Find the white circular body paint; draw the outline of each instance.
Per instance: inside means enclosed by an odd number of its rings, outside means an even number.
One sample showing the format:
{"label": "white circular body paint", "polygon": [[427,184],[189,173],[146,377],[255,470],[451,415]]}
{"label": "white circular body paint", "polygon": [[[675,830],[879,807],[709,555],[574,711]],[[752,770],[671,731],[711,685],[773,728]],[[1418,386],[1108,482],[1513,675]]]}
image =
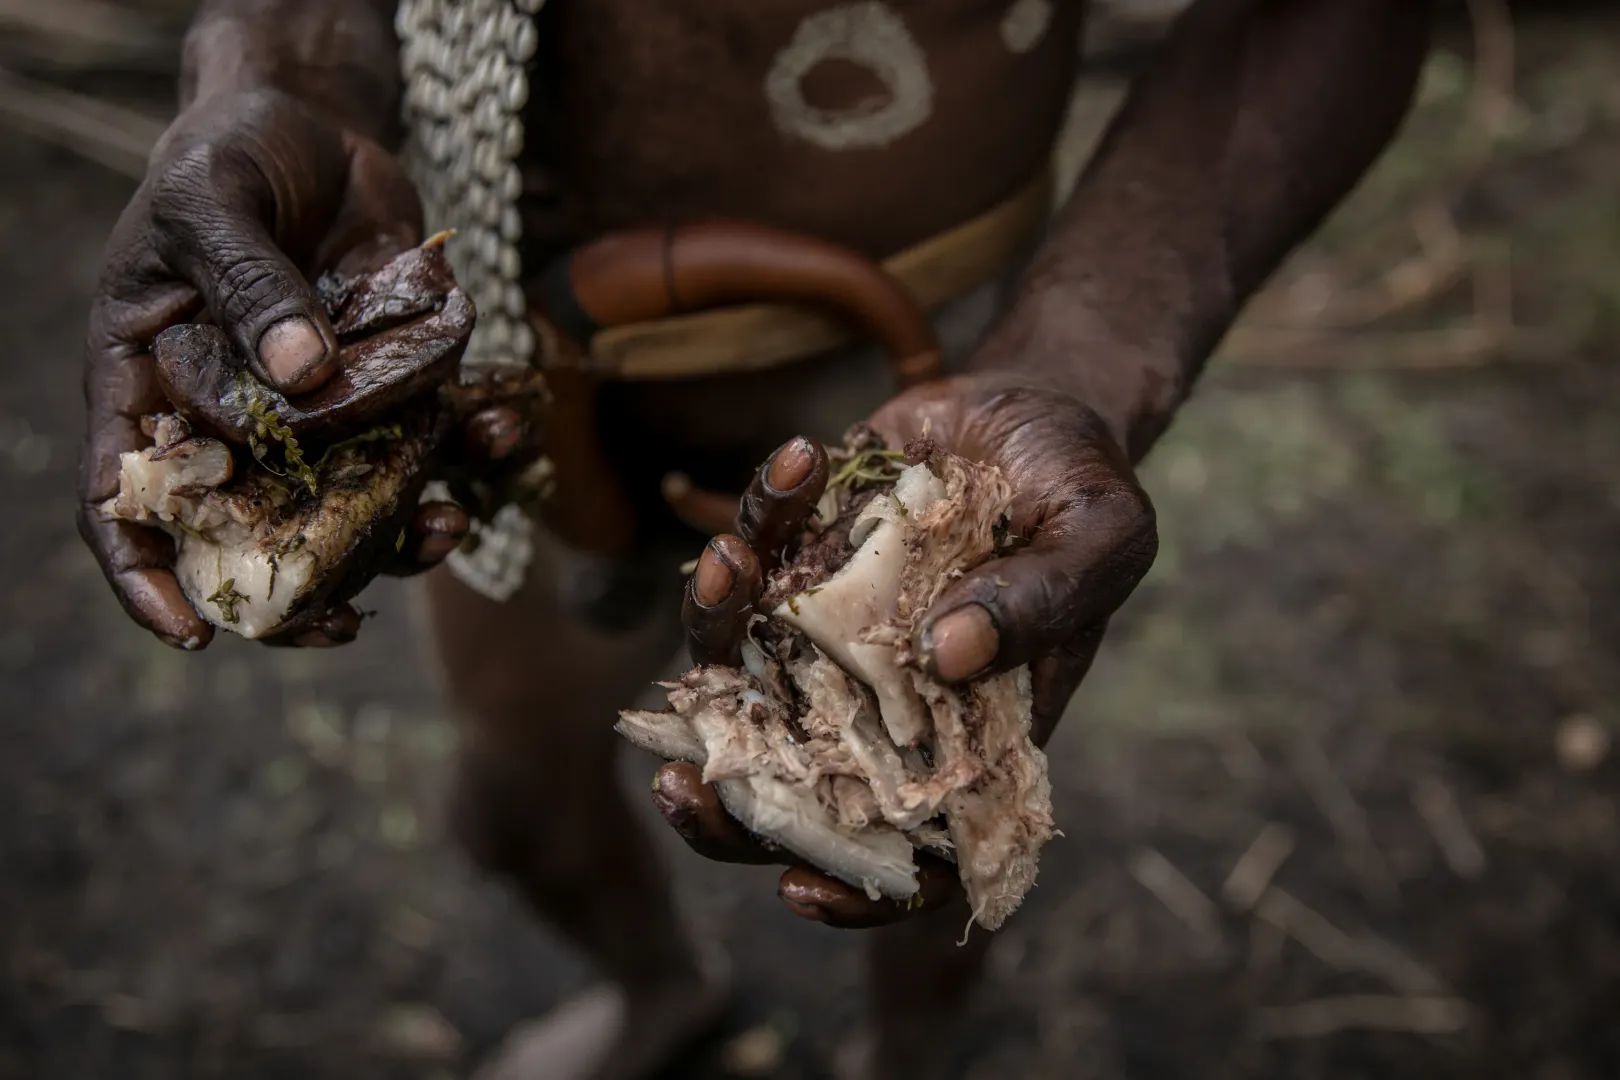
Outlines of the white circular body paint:
{"label": "white circular body paint", "polygon": [[[884,3],[868,1],[841,5],[804,18],[787,46],[776,56],[765,78],[764,91],[778,130],[828,151],[883,148],[923,125],[933,113],[934,90],[925,55],[899,16]],[[884,84],[888,97],[839,110],[814,107],[805,98],[802,81],[816,67],[827,60],[842,60],[866,69]]]}

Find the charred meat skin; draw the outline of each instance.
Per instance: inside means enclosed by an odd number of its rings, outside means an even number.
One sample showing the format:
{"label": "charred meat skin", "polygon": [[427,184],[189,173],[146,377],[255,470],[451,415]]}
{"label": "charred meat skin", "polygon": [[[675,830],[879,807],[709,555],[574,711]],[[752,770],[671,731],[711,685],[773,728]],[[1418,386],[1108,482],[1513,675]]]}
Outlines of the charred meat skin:
{"label": "charred meat skin", "polygon": [[258,415],[271,410],[297,438],[338,438],[391,413],[445,383],[454,375],[475,321],[473,302],[456,286],[441,244],[431,244],[402,253],[374,274],[344,281],[328,274],[319,288],[340,341],[339,371],[313,392],[290,398],[258,381],[220,328],[206,324],[184,324],[167,329],[154,340],[153,354],[160,387],[178,412],[201,433],[240,445],[247,444],[258,428]]}

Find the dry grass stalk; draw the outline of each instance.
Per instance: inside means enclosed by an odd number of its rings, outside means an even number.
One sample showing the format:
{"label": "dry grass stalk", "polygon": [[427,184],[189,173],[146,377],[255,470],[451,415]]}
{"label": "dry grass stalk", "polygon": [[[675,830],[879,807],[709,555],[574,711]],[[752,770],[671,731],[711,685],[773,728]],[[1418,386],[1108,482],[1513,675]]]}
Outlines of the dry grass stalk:
{"label": "dry grass stalk", "polygon": [[1292,830],[1280,824],[1270,823],[1261,830],[1231,870],[1222,888],[1222,896],[1233,909],[1243,912],[1251,910],[1269,887],[1276,873],[1295,849],[1296,839]]}
{"label": "dry grass stalk", "polygon": [[1221,940],[1220,914],[1216,904],[1161,852],[1152,848],[1140,848],[1129,860],[1128,869],[1133,877],[1191,930],[1204,946],[1211,947]]}
{"label": "dry grass stalk", "polygon": [[1301,732],[1292,759],[1295,769],[1311,798],[1330,825],[1338,840],[1348,866],[1355,874],[1369,900],[1387,903],[1397,898],[1397,884],[1386,858],[1372,836],[1365,812],[1317,739],[1308,732]]}
{"label": "dry grass stalk", "polygon": [[1473,879],[1483,872],[1486,860],[1484,849],[1463,814],[1451,789],[1436,777],[1426,776],[1418,780],[1412,792],[1413,806],[1433,837],[1448,866],[1461,878]]}
{"label": "dry grass stalk", "polygon": [[1473,1009],[1465,1000],[1452,997],[1414,997],[1363,995],[1344,995],[1287,1006],[1263,1008],[1257,1011],[1257,1036],[1263,1039],[1304,1039],[1319,1038],[1349,1030],[1400,1032],[1432,1036],[1450,1035],[1461,1031],[1470,1023]]}
{"label": "dry grass stalk", "polygon": [[150,45],[164,39],[149,15],[133,10],[126,4],[103,0],[0,0],[0,28],[8,34],[23,34],[63,45],[107,49],[129,48],[133,45]]}
{"label": "dry grass stalk", "polygon": [[165,127],[164,123],[144,114],[4,71],[0,68],[0,121],[135,179],[144,177],[148,154]]}
{"label": "dry grass stalk", "polygon": [[1339,971],[1356,971],[1379,978],[1401,993],[1418,996],[1431,996],[1444,992],[1441,980],[1428,969],[1383,938],[1368,933],[1352,936],[1287,892],[1271,886],[1253,909],[1256,917],[1284,932],[1322,962]]}

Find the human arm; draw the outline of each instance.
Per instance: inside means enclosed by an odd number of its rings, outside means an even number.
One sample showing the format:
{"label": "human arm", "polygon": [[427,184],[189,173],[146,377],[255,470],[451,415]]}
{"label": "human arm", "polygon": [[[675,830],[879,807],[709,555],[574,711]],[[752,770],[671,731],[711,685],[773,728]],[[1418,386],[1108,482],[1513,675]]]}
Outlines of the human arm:
{"label": "human arm", "polygon": [[1009,310],[977,352],[972,368],[1016,373],[1047,383],[1088,403],[1134,462],[1144,456],[1193,387],[1203,365],[1251,295],[1351,190],[1389,143],[1410,105],[1429,41],[1433,0],[1199,0],[1177,22],[1155,62],[1133,88],[1018,287]]}
{"label": "human arm", "polygon": [[397,148],[400,83],[397,40],[392,26],[396,0],[203,0],[185,38],[179,90],[182,112],[211,99],[245,92],[273,90],[299,100],[335,120],[338,125],[392,149]]}
{"label": "human arm", "polygon": [[[311,390],[332,376],[337,352],[335,337],[307,275],[324,268],[360,269],[421,240],[421,210],[414,190],[382,140],[390,139],[397,91],[393,30],[379,0],[210,0],[201,7],[186,43],[180,114],[154,149],[147,174],[110,236],[90,315],[85,358],[87,430],[80,471],[79,527],[130,617],[171,644],[194,649],[208,643],[212,630],[185,599],[172,572],[173,544],[157,530],[105,519],[97,509],[116,489],[121,453],[145,446],[140,417],[170,408],[157,385],[149,347],[159,331],[207,312],[223,327],[261,380],[288,393]],[[353,612],[336,612],[330,641],[353,634]]]}
{"label": "human arm", "polygon": [[[1201,0],[1182,17],[1153,68],[1135,86],[999,321],[962,375],[913,389],[888,402],[872,420],[895,446],[924,429],[944,448],[1001,466],[1019,491],[1012,524],[1026,546],[969,574],[943,595],[922,624],[919,652],[939,676],[954,681],[1029,663],[1034,677],[1034,735],[1044,743],[1088,669],[1111,616],[1149,569],[1158,543],[1152,508],[1133,471],[1187,396],[1204,364],[1248,298],[1354,185],[1392,137],[1409,105],[1426,47],[1432,4],[1419,0]],[[661,811],[694,848],[709,856],[755,862],[763,858],[690,765],[673,764],[660,771],[654,794]],[[704,554],[691,588],[710,584],[712,604],[687,606],[689,638],[726,641],[715,624],[745,616],[756,573],[735,537],[718,539]],[[782,876],[778,892],[800,915],[841,926],[868,926],[902,917],[908,907],[878,900],[802,866]],[[924,886],[924,907],[943,901],[945,892]]]}

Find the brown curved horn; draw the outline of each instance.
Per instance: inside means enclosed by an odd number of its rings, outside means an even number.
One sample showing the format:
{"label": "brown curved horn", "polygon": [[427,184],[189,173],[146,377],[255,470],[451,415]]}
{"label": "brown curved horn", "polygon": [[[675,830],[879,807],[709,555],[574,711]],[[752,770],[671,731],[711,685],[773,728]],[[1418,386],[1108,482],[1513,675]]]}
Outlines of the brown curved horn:
{"label": "brown curved horn", "polygon": [[884,344],[898,382],[905,387],[940,375],[940,348],[927,317],[906,289],[874,262],[850,248],[749,222],[714,221],[664,229],[645,229],[611,234],[575,250],[547,273],[543,287],[546,311],[561,333],[582,343],[600,329],[735,303],[784,300],[812,305],[849,320]]}

